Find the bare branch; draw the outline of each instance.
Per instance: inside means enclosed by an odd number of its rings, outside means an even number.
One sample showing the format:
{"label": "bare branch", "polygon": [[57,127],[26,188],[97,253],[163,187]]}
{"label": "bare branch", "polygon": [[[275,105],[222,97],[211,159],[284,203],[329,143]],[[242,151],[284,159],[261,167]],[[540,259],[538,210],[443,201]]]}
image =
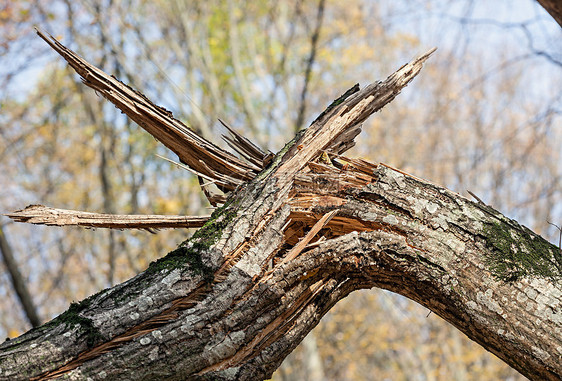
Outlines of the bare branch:
{"label": "bare branch", "polygon": [[312,75],[312,68],[315,62],[317,52],[318,42],[322,25],[325,4],[325,0],[320,0],[317,9],[316,24],[311,37],[310,46],[310,53],[307,61],[305,73],[304,84],[301,94],[300,104],[295,125],[296,130],[300,129],[304,122],[306,106],[306,100],[309,86]]}
{"label": "bare branch", "polygon": [[9,274],[15,291],[17,296],[20,301],[26,316],[31,325],[34,327],[41,325],[41,320],[34,302],[23,276],[19,270],[17,262],[15,258],[11,247],[6,237],[2,226],[0,226],[0,250],[7,270]]}

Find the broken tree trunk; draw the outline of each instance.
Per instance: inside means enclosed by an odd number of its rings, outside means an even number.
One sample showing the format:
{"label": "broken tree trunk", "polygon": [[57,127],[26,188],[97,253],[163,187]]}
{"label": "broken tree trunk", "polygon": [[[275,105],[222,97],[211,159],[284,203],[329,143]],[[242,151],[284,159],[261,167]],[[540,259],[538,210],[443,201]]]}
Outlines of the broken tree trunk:
{"label": "broken tree trunk", "polygon": [[[222,180],[227,201],[193,237],[133,279],[84,300],[50,322],[0,346],[0,379],[18,380],[77,379],[256,380],[268,378],[329,309],[354,290],[377,287],[397,292],[427,307],[531,379],[552,380],[562,377],[562,288],[558,282],[562,265],[560,249],[484,204],[472,202],[455,193],[385,165],[340,156],[358,132],[361,122],[393,99],[420,71],[430,52],[405,65],[382,82],[377,82],[361,90],[356,86],[332,104],[308,129],[302,132],[259,171],[243,174],[228,174],[226,155],[208,142],[192,152],[170,143],[186,165],[210,178]],[[85,83],[110,99],[121,89],[142,98],[150,116],[152,104],[125,85],[120,89],[107,84],[115,79],[95,74],[104,81],[91,81],[91,67],[56,41],[49,41],[84,78]],[[158,124],[167,134],[169,125],[178,126],[171,114],[162,119],[140,118],[148,131],[159,136]],[[144,112],[132,101],[114,103],[127,113]],[[189,134],[185,144],[198,140]]]}

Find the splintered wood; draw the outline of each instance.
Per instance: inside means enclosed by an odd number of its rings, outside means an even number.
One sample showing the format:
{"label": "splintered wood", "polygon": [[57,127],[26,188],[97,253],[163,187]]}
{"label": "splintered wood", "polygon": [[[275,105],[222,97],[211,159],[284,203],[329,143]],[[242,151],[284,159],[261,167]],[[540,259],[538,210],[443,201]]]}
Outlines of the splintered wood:
{"label": "splintered wood", "polygon": [[287,262],[293,259],[300,254],[303,250],[310,242],[316,235],[320,230],[326,226],[338,211],[337,209],[331,211],[327,213],[318,220],[302,240],[301,240],[288,252],[283,261]]}
{"label": "splintered wood", "polygon": [[[337,99],[298,137],[281,158],[281,164],[273,175],[282,180],[277,183],[280,189],[288,189],[294,186],[300,195],[293,200],[294,205],[306,203],[306,192],[302,189],[308,189],[310,204],[319,207],[324,201],[333,205],[343,201],[320,199],[316,197],[335,187],[359,187],[371,181],[370,176],[376,166],[361,160],[339,156],[355,144],[354,139],[361,131],[361,123],[369,116],[391,101],[420,71],[423,63],[433,51],[433,49],[398,70],[383,82],[376,82],[361,90],[356,84]],[[222,125],[228,130],[232,137],[223,136],[224,140],[241,158],[227,152],[197,134],[180,121],[174,118],[171,112],[153,103],[141,93],[92,65],[63,45],[52,36],[37,30],[38,35],[66,60],[71,67],[81,76],[84,83],[106,98],[164,145],[177,154],[184,168],[197,175],[202,191],[213,207],[226,203],[227,196],[240,186],[249,182],[271,163],[274,155],[270,152],[266,152],[221,120]],[[49,208],[42,206],[32,206],[7,215],[17,221],[60,226],[73,225],[90,227],[151,229],[185,227],[201,227],[209,217],[177,216],[131,216],[100,214]],[[321,218],[313,214],[295,211],[295,221],[309,224],[309,219],[302,217]],[[295,234],[302,228],[295,224],[294,229],[289,226],[289,242],[293,242]],[[320,155],[325,158],[325,163],[317,160]],[[348,231],[342,228],[337,231]]]}
{"label": "splintered wood", "polygon": [[222,135],[222,137],[230,147],[242,156],[249,164],[254,166],[254,169],[259,171],[265,167],[265,160],[272,152],[265,153],[262,149],[245,137],[226,124],[223,120],[219,119],[219,121],[231,134],[233,138],[229,138],[228,136]]}
{"label": "splintered wood", "polygon": [[180,121],[174,118],[171,112],[153,103],[141,93],[92,65],[63,45],[50,35],[45,34],[38,30],[38,35],[42,38],[67,61],[70,66],[81,76],[84,83],[106,98],[164,145],[177,154],[181,162],[185,164],[193,170],[211,178],[216,181],[217,186],[222,187],[226,192],[234,190],[238,185],[255,177],[259,170],[258,166],[249,164],[199,136]]}
{"label": "splintered wood", "polygon": [[[375,82],[360,90],[353,88],[342,96],[333,107],[329,107],[323,116],[319,117],[305,132],[298,140],[296,144],[287,151],[283,157],[283,161],[276,172],[276,177],[280,179],[280,186],[291,181],[293,176],[335,143],[343,136],[354,136],[352,132],[371,115],[393,100],[408,83],[420,72],[424,63],[436,49],[432,49],[403,66],[383,81]],[[342,153],[338,149],[336,153]]]}
{"label": "splintered wood", "polygon": [[[194,236],[179,250],[155,263],[141,275],[113,289],[94,296],[77,311],[81,319],[96,323],[99,334],[93,347],[85,347],[84,333],[74,327],[55,325],[47,328],[62,350],[41,352],[41,364],[27,361],[39,348],[31,347],[16,363],[26,377],[34,380],[80,376],[98,361],[104,370],[108,359],[121,348],[118,372],[126,367],[128,379],[132,373],[143,379],[179,377],[168,372],[171,358],[180,365],[181,377],[216,379],[216,371],[242,368],[251,360],[263,368],[276,364],[299,336],[304,335],[335,302],[360,286],[346,277],[331,277],[308,255],[311,248],[338,243],[328,240],[351,232],[390,229],[383,221],[358,218],[359,210],[348,207],[363,202],[361,195],[379,172],[376,164],[341,156],[354,142],[364,120],[394,99],[417,74],[433,50],[413,60],[385,79],[360,89],[357,84],[333,102],[307,129],[302,131],[275,156],[263,150],[221,121],[232,136],[223,138],[236,154],[229,153],[203,138],[139,92],[91,65],[52,37],[38,31],[39,35],[73,67],[87,85],[106,98],[177,155],[183,165],[197,176],[207,198],[214,206],[229,201],[199,236]],[[124,216],[81,212],[34,206],[8,215],[18,221],[56,225],[147,229],[202,226],[210,216]],[[175,336],[166,336],[166,345],[176,339],[182,349],[147,359],[138,345],[146,345],[136,339],[158,329],[159,333],[176,332]],[[235,379],[251,379],[270,374],[268,369],[262,374],[243,374]],[[285,348],[280,351],[273,345],[287,339]],[[149,297],[151,308],[139,308]],[[108,310],[106,300],[115,305],[114,310]],[[27,343],[18,343],[20,352]],[[259,322],[249,325],[247,319]],[[173,353],[185,354],[174,358]]]}
{"label": "splintered wood", "polygon": [[211,216],[151,215],[119,215],[85,212],[63,209],[52,208],[41,205],[30,205],[24,209],[7,214],[6,216],[18,222],[25,222],[35,224],[41,224],[55,226],[79,226],[95,228],[136,229],[144,229],[148,230],[170,228],[198,228],[203,226]]}
{"label": "splintered wood", "polygon": [[294,258],[304,250],[312,248],[314,243],[322,239],[329,239],[355,231],[367,231],[376,229],[381,227],[356,218],[337,216],[338,208],[346,203],[346,197],[345,190],[349,188],[361,188],[374,180],[373,173],[377,165],[363,160],[346,158],[338,155],[337,159],[331,159],[331,164],[326,164],[316,161],[308,163],[308,171],[303,171],[296,176],[289,204],[291,207],[290,222],[284,231],[285,243],[294,246],[285,257],[284,262]]}

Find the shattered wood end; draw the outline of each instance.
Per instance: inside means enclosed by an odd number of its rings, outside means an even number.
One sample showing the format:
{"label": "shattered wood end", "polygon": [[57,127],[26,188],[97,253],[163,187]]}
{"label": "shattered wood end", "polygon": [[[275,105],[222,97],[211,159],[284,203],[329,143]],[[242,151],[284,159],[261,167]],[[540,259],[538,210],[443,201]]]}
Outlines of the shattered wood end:
{"label": "shattered wood end", "polygon": [[172,151],[179,156],[180,161],[195,171],[211,177],[217,181],[217,185],[225,192],[233,191],[241,182],[252,180],[258,172],[255,167],[249,164],[205,139],[190,129],[182,122],[174,118],[171,112],[153,103],[143,94],[89,63],[70,49],[65,46],[52,36],[36,29],[38,35],[44,40],[82,77],[84,84],[96,91],[112,103],[132,120]]}
{"label": "shattered wood end", "polygon": [[209,220],[210,216],[192,216],[170,215],[120,215],[86,212],[64,209],[53,208],[40,205],[29,205],[25,209],[6,214],[4,215],[18,222],[54,226],[78,226],[96,228],[129,229],[145,229],[190,228],[197,228],[201,227]]}
{"label": "shattered wood end", "polygon": [[[371,115],[392,101],[409,82],[419,74],[424,63],[437,48],[433,48],[404,65],[382,82],[378,81],[371,84],[359,91],[357,84],[330,105],[323,116],[318,118],[302,135],[284,156],[282,165],[277,172],[284,178],[300,170],[308,163],[332,146],[336,142],[340,144],[350,143],[338,139],[347,132],[355,129]],[[356,136],[352,134],[352,139]]]}

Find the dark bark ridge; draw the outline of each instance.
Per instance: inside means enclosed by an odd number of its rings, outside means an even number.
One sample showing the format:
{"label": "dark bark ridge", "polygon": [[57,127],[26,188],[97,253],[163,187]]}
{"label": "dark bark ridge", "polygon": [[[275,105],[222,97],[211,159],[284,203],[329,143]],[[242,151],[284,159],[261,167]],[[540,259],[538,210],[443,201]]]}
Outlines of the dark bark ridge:
{"label": "dark bark ridge", "polygon": [[[354,290],[378,286],[404,295],[431,309],[530,379],[560,379],[562,348],[562,289],[559,284],[559,249],[487,206],[472,202],[453,192],[387,166],[340,156],[352,143],[363,121],[390,101],[418,74],[431,51],[397,70],[384,81],[374,83],[361,90],[355,87],[335,102],[310,127],[297,135],[259,174],[228,175],[228,156],[208,142],[193,152],[174,145],[183,162],[210,178],[222,179],[227,200],[192,237],[138,276],[86,299],[52,321],[0,346],[0,379],[12,380],[83,379],[255,380],[267,378],[331,307]],[[101,81],[90,81],[91,66],[57,42],[50,42],[85,79],[85,83],[113,101],[125,85],[114,86],[115,78],[96,72]],[[142,127],[156,136],[178,124],[169,113],[165,118],[140,118]],[[139,111],[135,101],[114,103],[129,115]],[[127,88],[140,97],[148,115],[158,114],[142,95]],[[189,155],[203,155],[203,164]],[[186,140],[197,140],[188,132]],[[213,156],[206,166],[205,155]]]}

